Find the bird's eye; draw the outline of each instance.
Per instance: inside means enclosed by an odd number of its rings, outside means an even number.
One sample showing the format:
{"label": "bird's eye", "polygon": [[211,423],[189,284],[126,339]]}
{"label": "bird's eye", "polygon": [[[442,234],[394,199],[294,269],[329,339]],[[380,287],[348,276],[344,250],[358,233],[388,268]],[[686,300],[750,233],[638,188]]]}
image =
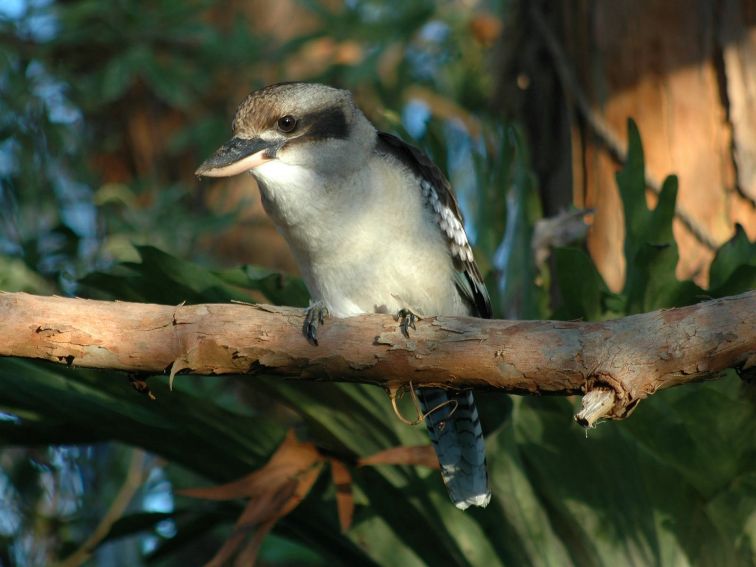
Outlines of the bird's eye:
{"label": "bird's eye", "polygon": [[292,115],[287,115],[280,118],[277,123],[278,128],[281,132],[285,133],[289,133],[293,131],[297,125],[297,121]]}

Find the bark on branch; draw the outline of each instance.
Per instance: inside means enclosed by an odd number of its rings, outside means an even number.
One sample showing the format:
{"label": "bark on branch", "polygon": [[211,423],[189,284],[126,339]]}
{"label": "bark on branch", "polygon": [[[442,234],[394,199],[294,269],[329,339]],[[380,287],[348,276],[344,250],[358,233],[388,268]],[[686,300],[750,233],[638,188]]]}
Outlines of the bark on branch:
{"label": "bark on branch", "polygon": [[310,345],[302,335],[303,309],[241,304],[211,304],[171,306],[35,296],[23,293],[0,293],[0,356],[35,358],[82,367],[112,369],[139,373],[260,374],[294,377],[305,380],[341,381],[379,384],[391,390],[412,385],[457,388],[496,388],[519,394],[585,394],[583,411],[576,418],[586,427],[600,418],[623,418],[642,399],[663,388],[714,377],[727,368],[752,371],[756,364],[756,290],[736,296],[709,301],[685,308],[663,310],[603,322],[512,321],[443,317],[421,319],[409,338],[404,337],[392,316],[375,314],[329,321],[319,329],[319,346]]}

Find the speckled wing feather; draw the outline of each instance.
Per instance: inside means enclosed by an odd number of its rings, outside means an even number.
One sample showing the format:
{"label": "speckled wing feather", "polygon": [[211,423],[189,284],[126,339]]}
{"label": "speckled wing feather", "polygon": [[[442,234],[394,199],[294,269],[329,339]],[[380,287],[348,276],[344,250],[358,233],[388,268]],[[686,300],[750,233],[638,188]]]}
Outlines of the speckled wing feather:
{"label": "speckled wing feather", "polygon": [[460,271],[456,281],[458,289],[471,308],[471,314],[483,318],[490,318],[492,314],[490,299],[481,275],[473,257],[473,253],[464,230],[464,222],[450,184],[442,172],[423,151],[388,133],[378,132],[378,150],[393,155],[413,171],[420,180],[420,189],[427,205],[433,209],[440,227],[447,239],[455,267]]}
{"label": "speckled wing feather", "polygon": [[[470,391],[454,392],[442,389],[421,389],[418,393],[423,412],[427,414],[426,425],[440,463],[442,476],[451,499],[458,508],[465,509],[472,505],[485,507],[491,498],[486,463],[484,437],[473,395]],[[413,171],[419,179],[419,187],[427,206],[433,210],[440,229],[446,237],[457,273],[454,279],[458,289],[469,306],[472,315],[490,319],[492,313],[490,301],[464,230],[463,220],[449,183],[438,167],[420,150],[389,134],[379,133],[379,151],[390,153]]]}

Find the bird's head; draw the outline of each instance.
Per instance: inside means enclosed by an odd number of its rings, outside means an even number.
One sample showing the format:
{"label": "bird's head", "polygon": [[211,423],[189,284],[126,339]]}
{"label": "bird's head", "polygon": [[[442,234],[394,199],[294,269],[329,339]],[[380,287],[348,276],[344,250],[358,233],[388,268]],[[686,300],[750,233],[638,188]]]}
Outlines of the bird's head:
{"label": "bird's head", "polygon": [[283,170],[304,169],[312,173],[324,175],[342,172],[361,167],[360,152],[368,153],[375,141],[375,130],[354,103],[350,92],[319,84],[305,83],[283,83],[268,86],[250,94],[239,106],[233,122],[233,137],[221,147],[197,169],[196,175],[208,177],[226,177],[249,171],[259,180],[267,183],[281,177]]}

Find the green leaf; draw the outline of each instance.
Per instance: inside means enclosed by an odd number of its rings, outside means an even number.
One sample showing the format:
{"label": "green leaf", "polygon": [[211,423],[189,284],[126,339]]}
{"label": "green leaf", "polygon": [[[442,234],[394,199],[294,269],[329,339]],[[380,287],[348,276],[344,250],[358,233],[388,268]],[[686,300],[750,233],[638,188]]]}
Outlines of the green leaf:
{"label": "green leaf", "polygon": [[709,285],[713,295],[717,297],[739,293],[756,288],[756,241],[750,243],[743,227],[736,223],[734,236],[718,250],[711,265],[709,275]]}
{"label": "green leaf", "polygon": [[739,294],[751,290],[756,289],[756,266],[750,265],[740,265],[731,274],[729,278],[719,286],[710,290],[709,293],[712,297],[722,297]]}
{"label": "green leaf", "polygon": [[40,274],[33,270],[21,259],[0,255],[0,289],[11,292],[16,291],[24,291],[30,293],[38,293],[49,294],[54,291],[53,286],[43,278]]}
{"label": "green leaf", "polygon": [[140,72],[155,94],[168,105],[180,109],[186,109],[194,100],[192,77],[193,71],[182,58],[172,57],[165,62],[157,58],[151,58],[141,67]]}
{"label": "green leaf", "polygon": [[672,230],[677,192],[677,177],[671,176],[666,178],[661,189],[656,206],[652,211],[646,207],[643,153],[639,132],[632,119],[628,123],[629,148],[626,165],[616,176],[625,214],[625,230],[626,280],[623,292],[627,299],[626,306],[628,314],[646,312],[661,308],[689,305],[705,297],[704,291],[690,281],[679,282],[674,274],[679,257]]}
{"label": "green leaf", "polygon": [[101,92],[103,101],[112,101],[122,97],[133,82],[135,74],[138,72],[138,58],[135,58],[129,51],[120,56],[112,58],[107,64],[101,78]]}
{"label": "green leaf", "polygon": [[643,150],[638,129],[634,121],[631,118],[628,122],[628,149],[627,158],[622,170],[615,174],[623,206],[625,230],[625,241],[624,246],[625,256],[628,261],[636,256],[638,247],[643,236],[650,214],[645,204],[645,171]]}
{"label": "green leaf", "polygon": [[[755,424],[753,408],[748,402],[736,403],[738,382],[731,380],[702,385],[697,393],[683,388],[662,392],[643,402],[630,419],[620,424],[606,424],[587,433],[576,427],[569,427],[574,409],[565,399],[523,398],[516,424],[516,436],[529,479],[548,516],[548,522],[569,551],[570,564],[583,566],[622,565],[671,565],[676,563],[713,566],[737,566],[736,543],[748,536],[747,520],[740,515],[736,529],[724,531],[721,523],[710,516],[708,498],[717,498],[723,493],[737,493],[750,499],[739,510],[753,510],[756,503],[740,486],[741,475],[754,471],[753,437]],[[701,406],[709,408],[701,414]]]}
{"label": "green leaf", "polygon": [[606,285],[588,255],[580,248],[555,248],[553,253],[556,275],[562,302],[554,317],[561,320],[597,320],[601,318],[602,304],[602,294],[608,292]]}
{"label": "green leaf", "polygon": [[309,302],[309,293],[301,278],[286,275],[276,271],[257,266],[247,265],[241,267],[214,273],[217,277],[226,283],[247,289],[259,291],[265,295],[268,300],[277,305],[285,305],[299,307],[306,307]]}
{"label": "green leaf", "polygon": [[741,565],[749,563],[748,541],[753,542],[756,532],[752,522],[753,511],[756,507],[756,492],[753,485],[756,457],[753,441],[756,437],[755,401],[744,395],[744,386],[731,370],[725,379],[673,389],[658,394],[642,404],[620,432],[652,458],[657,474],[649,469],[649,483],[656,497],[652,502],[657,509],[674,511],[677,521],[661,526],[675,535],[680,545],[694,565]]}
{"label": "green leaf", "polygon": [[[128,383],[125,374],[111,372],[111,378],[102,372],[46,364],[20,359],[0,358],[0,406],[20,415],[30,411],[44,416],[43,424],[58,424],[76,431],[83,431],[98,423],[94,436],[109,438],[143,447],[215,479],[228,480],[263,462],[284,436],[284,429],[261,416],[253,417],[226,410],[209,397],[192,395],[192,382],[188,379],[182,380],[180,389],[168,392],[166,377],[151,378],[150,385],[157,398],[154,402],[135,392]],[[33,421],[29,430],[23,434],[36,430]],[[4,428],[7,435],[14,431],[9,428]],[[42,426],[37,424],[36,431],[40,432]],[[186,444],[188,439],[192,440],[190,448]],[[49,442],[60,436],[56,433]]]}
{"label": "green leaf", "polygon": [[166,304],[177,304],[183,301],[194,303],[209,302],[227,302],[233,300],[248,302],[254,301],[249,291],[260,291],[271,303],[305,307],[308,303],[309,295],[301,279],[257,266],[246,266],[216,272],[191,262],[177,258],[151,246],[136,246],[142,263],[126,262],[115,268],[110,273],[94,272],[80,280],[81,285],[92,293],[107,297],[135,301],[148,301]]}
{"label": "green leaf", "polygon": [[[513,421],[502,426],[488,436],[487,443],[491,485],[493,496],[482,525],[489,531],[500,534],[494,541],[507,565],[571,565],[565,545],[549,520],[546,507],[540,502],[536,491],[537,485],[526,466],[529,451],[516,437],[516,431],[528,417],[536,419],[532,424],[537,429],[541,429],[539,416],[529,416],[522,413],[523,399],[516,399]],[[558,474],[567,472],[562,466],[553,472]]]}

